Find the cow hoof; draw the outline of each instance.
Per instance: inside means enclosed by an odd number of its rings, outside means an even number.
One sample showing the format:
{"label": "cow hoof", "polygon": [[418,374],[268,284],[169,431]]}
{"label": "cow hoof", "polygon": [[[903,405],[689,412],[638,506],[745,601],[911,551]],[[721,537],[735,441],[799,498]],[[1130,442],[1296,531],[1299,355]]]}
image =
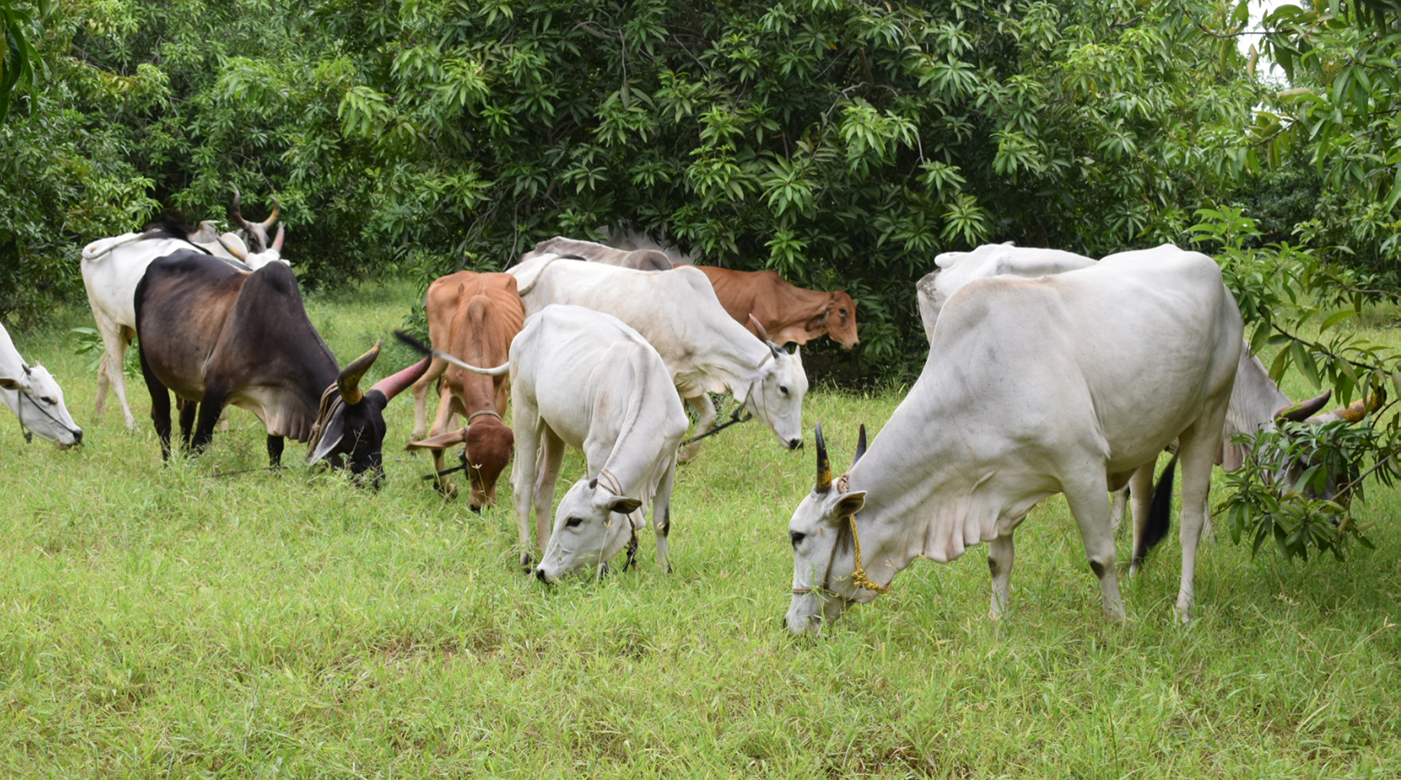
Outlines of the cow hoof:
{"label": "cow hoof", "polygon": [[440,481],[435,483],[435,489],[446,499],[455,499],[457,496],[457,490],[456,485],[450,482]]}
{"label": "cow hoof", "polygon": [[524,573],[529,574],[533,573],[534,569],[534,565],[533,556],[529,553],[522,553],[520,557],[520,565]]}

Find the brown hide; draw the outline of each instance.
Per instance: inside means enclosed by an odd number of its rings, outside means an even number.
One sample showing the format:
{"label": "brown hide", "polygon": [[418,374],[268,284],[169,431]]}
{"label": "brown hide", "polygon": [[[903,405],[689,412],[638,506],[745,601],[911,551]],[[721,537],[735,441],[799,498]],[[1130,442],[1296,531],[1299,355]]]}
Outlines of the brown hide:
{"label": "brown hide", "polygon": [[[478,367],[494,367],[508,362],[510,343],[523,326],[525,312],[514,275],[502,273],[478,273],[464,271],[437,279],[428,289],[426,302],[431,346]],[[448,429],[457,415],[470,418],[466,434],[455,438],[465,441],[474,508],[494,503],[496,479],[510,458],[513,441],[512,431],[500,418],[507,406],[510,376],[490,377],[462,370],[435,358],[423,378],[414,386],[415,398],[420,398],[435,379],[443,377],[438,414],[428,435],[436,437]],[[433,447],[436,470],[443,471],[441,447]]]}
{"label": "brown hide", "polygon": [[748,316],[752,313],[775,342],[781,345],[791,342],[802,344],[826,334],[850,350],[859,346],[855,304],[845,291],[826,293],[799,288],[785,281],[774,271],[750,272],[696,265],[709,278],[722,305],[730,316],[754,332]]}

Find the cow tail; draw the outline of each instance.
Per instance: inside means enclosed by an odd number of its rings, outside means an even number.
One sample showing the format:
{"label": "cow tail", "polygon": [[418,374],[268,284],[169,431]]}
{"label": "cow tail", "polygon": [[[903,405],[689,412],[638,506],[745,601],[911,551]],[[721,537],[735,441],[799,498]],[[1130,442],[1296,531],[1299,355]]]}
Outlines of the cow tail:
{"label": "cow tail", "polygon": [[1170,528],[1173,481],[1178,458],[1177,454],[1172,455],[1154,490],[1150,506],[1147,524],[1134,552],[1134,561],[1141,562],[1149,551],[1165,538]]}

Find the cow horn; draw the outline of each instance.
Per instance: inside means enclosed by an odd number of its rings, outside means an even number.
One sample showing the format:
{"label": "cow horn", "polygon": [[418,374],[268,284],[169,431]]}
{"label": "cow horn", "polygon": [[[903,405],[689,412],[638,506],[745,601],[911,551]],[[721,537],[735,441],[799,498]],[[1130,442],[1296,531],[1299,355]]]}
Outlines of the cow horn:
{"label": "cow horn", "polygon": [[277,199],[273,197],[274,208],[270,216],[261,223],[265,229],[270,229],[276,221],[280,212],[280,204]]}
{"label": "cow horn", "polygon": [[762,341],[772,343],[769,335],[764,327],[751,312],[749,315],[749,319],[753,326],[757,335]]}
{"label": "cow horn", "polygon": [[815,425],[815,436],[817,455],[817,467],[815,493],[824,494],[830,490],[832,483],[832,473],[829,459],[820,423]]}
{"label": "cow horn", "polygon": [[385,396],[387,400],[391,400],[398,394],[418,380],[425,374],[433,358],[428,357],[400,371],[377,382],[371,389],[381,391]]}
{"label": "cow horn", "polygon": [[861,458],[865,453],[867,449],[867,436],[864,422],[859,428],[858,441],[854,458],[852,464],[853,467]]}
{"label": "cow horn", "polygon": [[1331,388],[1317,397],[1279,410],[1275,413],[1274,418],[1277,424],[1283,422],[1301,422],[1316,414],[1328,401],[1331,396]]}
{"label": "cow horn", "polygon": [[282,249],[285,236],[285,225],[279,225],[271,249],[279,253],[280,254]]}
{"label": "cow horn", "polygon": [[380,354],[382,343],[378,340],[374,347],[345,367],[338,376],[337,383],[342,398],[347,405],[354,405],[360,403],[364,396],[359,387],[360,380],[368,371]]}
{"label": "cow horn", "polygon": [[1381,405],[1380,394],[1374,394],[1364,399],[1360,399],[1345,407],[1337,409],[1332,413],[1340,419],[1350,423],[1358,422],[1369,413],[1376,411]]}
{"label": "cow horn", "polygon": [[241,214],[241,194],[236,185],[234,188],[234,198],[228,212],[229,218],[241,227],[245,229],[249,228],[248,224]]}

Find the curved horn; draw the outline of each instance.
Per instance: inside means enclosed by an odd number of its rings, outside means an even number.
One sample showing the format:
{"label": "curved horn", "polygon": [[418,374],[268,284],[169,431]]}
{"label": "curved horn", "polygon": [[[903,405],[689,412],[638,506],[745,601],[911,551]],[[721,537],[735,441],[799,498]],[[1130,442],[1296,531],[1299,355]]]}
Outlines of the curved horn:
{"label": "curved horn", "polygon": [[1368,414],[1377,410],[1381,405],[1380,394],[1375,393],[1365,399],[1360,399],[1345,407],[1337,409],[1332,413],[1342,420],[1351,423],[1356,423]]}
{"label": "curved horn", "polygon": [[234,222],[245,229],[249,228],[248,224],[241,214],[241,194],[236,185],[234,188],[234,199],[228,211],[229,218]]}
{"label": "curved horn", "polygon": [[749,315],[749,319],[753,326],[758,337],[765,342],[770,342],[771,340],[765,328],[751,312]]}
{"label": "curved horn", "polygon": [[441,360],[468,371],[489,376],[500,376],[506,374],[510,368],[510,362],[491,368],[482,368],[471,365],[449,354],[431,348],[404,332],[396,330],[395,335],[399,340],[419,352]]}
{"label": "curved horn", "polygon": [[814,492],[820,494],[825,494],[830,490],[832,483],[832,473],[828,455],[820,424],[815,425],[815,436],[817,455],[817,466],[816,481]]}
{"label": "curved horn", "polygon": [[381,380],[373,385],[372,390],[377,390],[383,393],[387,400],[391,400],[406,388],[421,378],[426,372],[432,360],[431,358],[425,358],[411,366]]}
{"label": "curved horn", "polygon": [[278,252],[280,254],[282,249],[285,235],[285,225],[279,225],[271,250]]}
{"label": "curved horn", "polygon": [[867,450],[867,435],[864,423],[859,426],[859,433],[855,456],[852,463],[852,466],[856,465]]}
{"label": "curved horn", "polygon": [[271,229],[278,217],[280,210],[280,204],[277,199],[273,197],[274,208],[270,216],[261,223],[265,229]]}
{"label": "curved horn", "polygon": [[374,347],[345,367],[340,373],[337,380],[339,391],[345,403],[349,405],[359,404],[363,399],[364,395],[359,386],[360,380],[368,371],[380,354],[382,342],[377,341]]}
{"label": "curved horn", "polygon": [[1285,421],[1294,422],[1301,422],[1316,414],[1328,401],[1331,396],[1331,388],[1319,396],[1304,402],[1280,409],[1275,413],[1274,418],[1277,424]]}

